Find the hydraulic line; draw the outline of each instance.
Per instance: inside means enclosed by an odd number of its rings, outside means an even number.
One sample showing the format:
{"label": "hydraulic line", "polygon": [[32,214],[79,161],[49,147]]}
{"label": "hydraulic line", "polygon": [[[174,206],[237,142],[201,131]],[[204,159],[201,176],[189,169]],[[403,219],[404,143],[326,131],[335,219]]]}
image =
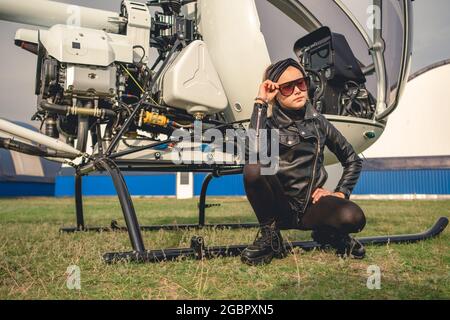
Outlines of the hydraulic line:
{"label": "hydraulic line", "polygon": [[117,114],[113,111],[108,109],[100,108],[88,108],[72,106],[65,106],[51,103],[46,101],[42,101],[40,105],[44,110],[52,112],[63,115],[79,115],[90,116],[100,118],[111,117],[115,118]]}

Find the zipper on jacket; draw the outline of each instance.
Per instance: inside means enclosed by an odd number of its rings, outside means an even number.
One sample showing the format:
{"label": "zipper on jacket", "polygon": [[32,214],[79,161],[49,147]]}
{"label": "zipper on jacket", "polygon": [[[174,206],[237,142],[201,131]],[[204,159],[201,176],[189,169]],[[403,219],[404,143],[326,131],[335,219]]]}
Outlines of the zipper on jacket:
{"label": "zipper on jacket", "polygon": [[257,127],[256,130],[256,135],[258,138],[259,134],[259,128],[261,115],[262,109],[262,107],[258,105],[257,121],[256,126]]}
{"label": "zipper on jacket", "polygon": [[319,134],[317,130],[315,123],[313,123],[317,136],[316,135],[317,143],[317,150],[315,159],[313,167],[312,176],[311,174],[312,177],[309,188],[305,205],[302,213],[304,213],[309,202],[309,200],[313,185],[314,185],[315,173],[316,169],[316,165],[320,149],[320,139]]}
{"label": "zipper on jacket", "polygon": [[259,104],[258,107],[257,119],[256,128],[256,139],[255,144],[256,142],[256,149],[257,155],[258,157],[259,149],[259,133],[260,121],[262,110],[262,108]]}

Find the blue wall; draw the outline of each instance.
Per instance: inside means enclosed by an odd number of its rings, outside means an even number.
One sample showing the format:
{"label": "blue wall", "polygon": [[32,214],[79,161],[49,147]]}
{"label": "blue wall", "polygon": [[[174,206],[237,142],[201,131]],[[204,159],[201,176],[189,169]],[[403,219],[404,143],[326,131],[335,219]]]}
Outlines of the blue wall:
{"label": "blue wall", "polygon": [[[176,175],[172,174],[165,174],[161,175],[128,175],[124,177],[131,195],[175,195],[176,191]],[[96,196],[115,195],[116,193],[111,177],[107,175],[93,175],[91,176],[84,176],[82,179],[82,186],[83,194],[88,195]],[[59,197],[64,196],[74,196],[74,186],[75,180],[73,176],[56,176],[55,191],[55,196]]]}
{"label": "blue wall", "polygon": [[[243,184],[243,178],[242,173],[238,175],[231,175],[214,178],[210,181],[207,192],[208,195],[221,195],[238,196],[245,195],[245,192]],[[200,195],[202,184],[204,177],[208,174],[194,174],[194,195]]]}
{"label": "blue wall", "polygon": [[[408,169],[406,170],[372,170],[362,171],[360,178],[352,194],[450,194],[450,169]],[[139,176],[126,176],[125,180],[127,181],[131,194],[138,195],[176,195],[176,174],[161,174],[163,175]],[[242,174],[215,178],[210,182],[208,190],[208,195],[213,195],[242,196],[246,194],[243,185]],[[89,176],[83,178],[83,192],[87,195],[111,195],[115,193],[111,179],[106,176]],[[74,177],[57,177],[57,181],[55,191],[55,196],[72,196],[74,192]],[[194,175],[194,194],[199,196],[202,184],[206,174],[202,173],[198,173]]]}
{"label": "blue wall", "polygon": [[[176,195],[176,174],[158,174],[154,175],[126,175],[125,180],[132,195]],[[208,189],[208,195],[245,195],[242,180],[242,174],[214,178],[210,183]],[[84,176],[82,182],[83,194],[93,196],[112,195],[116,194],[112,180],[108,175],[94,175],[92,176]],[[56,178],[55,191],[55,196],[59,197],[66,196],[74,196],[74,176],[59,176]],[[207,174],[205,173],[194,174],[194,195],[200,195],[202,183]]]}
{"label": "blue wall", "polygon": [[[450,169],[404,169],[400,170],[363,170],[355,188],[352,194],[450,194]],[[56,176],[56,184],[48,183],[20,182],[4,181],[0,182],[0,196],[10,197],[15,196],[74,196],[74,176]],[[172,173],[165,173],[161,174],[141,175],[126,175],[125,179],[132,195],[153,195],[168,196],[176,194],[176,175]],[[208,195],[243,196],[245,193],[241,174],[214,178],[210,183],[208,190]],[[84,195],[100,196],[116,194],[111,178],[106,175],[91,175],[83,178],[83,191]],[[203,180],[206,174],[197,172],[194,176],[194,194],[199,196]]]}
{"label": "blue wall", "polygon": [[3,197],[33,196],[55,196],[55,183],[24,182],[3,181],[0,184],[0,196]]}
{"label": "blue wall", "polygon": [[355,194],[450,194],[450,169],[404,169],[402,170],[371,170],[363,171],[353,192]]}

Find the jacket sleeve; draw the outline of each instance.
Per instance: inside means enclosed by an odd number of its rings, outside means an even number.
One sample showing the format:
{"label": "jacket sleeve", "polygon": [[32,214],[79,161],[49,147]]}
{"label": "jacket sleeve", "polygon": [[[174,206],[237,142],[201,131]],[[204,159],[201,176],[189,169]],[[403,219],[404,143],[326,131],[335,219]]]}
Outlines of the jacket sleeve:
{"label": "jacket sleeve", "polygon": [[[250,123],[248,128],[257,131],[266,128],[267,112],[267,105],[264,105],[260,103],[254,103],[253,110],[253,111],[250,118]],[[250,146],[254,147],[255,141],[251,141],[247,138],[245,142],[245,159],[247,162],[249,158]]]}
{"label": "jacket sleeve", "polygon": [[342,165],[343,167],[343,173],[334,191],[343,193],[346,199],[348,199],[358,180],[362,169],[362,164],[363,160],[357,155],[353,147],[334,125],[322,115],[321,117],[326,131],[326,141],[325,143],[329,150],[334,153]]}

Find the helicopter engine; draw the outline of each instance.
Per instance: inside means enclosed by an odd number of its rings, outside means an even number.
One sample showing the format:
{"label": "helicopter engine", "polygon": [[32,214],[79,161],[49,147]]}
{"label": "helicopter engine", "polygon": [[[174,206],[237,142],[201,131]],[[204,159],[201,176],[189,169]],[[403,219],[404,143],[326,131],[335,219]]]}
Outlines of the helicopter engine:
{"label": "helicopter engine", "polygon": [[[113,20],[118,26],[116,32],[62,24],[53,25],[47,30],[38,31],[23,29],[17,30],[15,44],[38,56],[36,79],[37,110],[32,119],[42,121],[41,132],[53,138],[63,136],[68,144],[75,145],[78,150],[85,151],[89,132],[91,131],[93,147],[101,134],[105,148],[130,115],[136,103],[144,103],[144,107],[134,119],[126,134],[134,139],[144,132],[146,139],[156,139],[159,134],[169,135],[177,128],[191,127],[193,122],[222,110],[228,105],[219,79],[204,44],[195,32],[193,21],[185,18],[180,12],[181,0],[154,0],[144,4],[125,0],[122,4],[121,14]],[[187,90],[179,89],[180,77],[191,78],[194,73],[196,77]],[[155,48],[159,55],[153,67],[148,65],[151,48]],[[162,7],[163,12],[156,12],[153,19],[148,8],[152,6]],[[207,82],[197,80],[206,74],[210,77]],[[96,124],[103,125],[100,133],[93,129]],[[154,70],[160,62],[164,62],[158,73]],[[159,72],[161,76],[157,83],[152,82]],[[172,89],[163,94],[163,86]],[[204,90],[217,89],[208,95]],[[173,48],[177,40],[181,45],[177,48]],[[198,74],[199,62],[203,70]],[[149,92],[145,99],[141,99],[145,92]],[[199,54],[204,57],[198,62]],[[169,57],[171,49],[174,54]]]}

